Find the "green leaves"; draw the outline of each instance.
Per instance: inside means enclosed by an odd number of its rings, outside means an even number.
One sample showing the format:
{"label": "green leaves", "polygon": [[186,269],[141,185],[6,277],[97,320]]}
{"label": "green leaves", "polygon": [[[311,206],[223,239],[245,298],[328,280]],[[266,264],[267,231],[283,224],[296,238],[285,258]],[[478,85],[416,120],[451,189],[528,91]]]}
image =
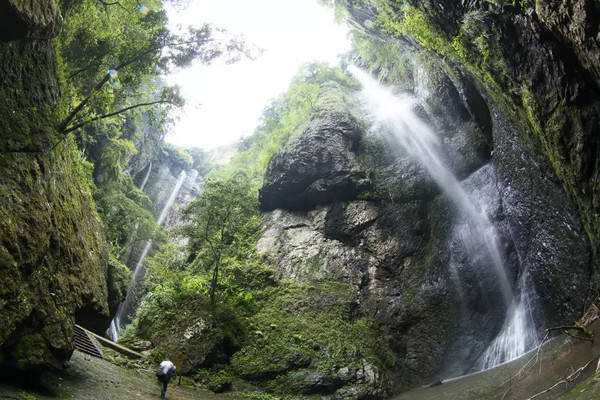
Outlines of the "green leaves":
{"label": "green leaves", "polygon": [[119,177],[121,171],[125,166],[130,156],[136,154],[137,150],[132,142],[128,140],[120,138],[109,138],[106,144],[103,148],[100,161],[100,167],[108,174],[110,179],[115,180]]}
{"label": "green leaves", "polygon": [[207,181],[201,196],[184,209],[184,215],[191,220],[183,229],[183,233],[190,238],[189,248],[191,253],[206,258],[212,263],[218,262],[228,256],[236,255],[236,250],[247,245],[247,237],[253,237],[258,229],[258,206],[255,194],[248,179],[243,173],[224,179],[212,179]]}
{"label": "green leaves", "polygon": [[192,270],[196,269],[212,271],[210,298],[213,305],[216,300],[215,296],[219,283],[219,270],[235,264],[247,256],[255,241],[255,237],[259,229],[258,204],[255,191],[246,175],[241,172],[227,178],[207,180],[203,191],[200,196],[186,207],[183,212],[189,222],[182,228],[182,232],[189,240],[188,248],[190,253],[190,258],[194,260],[191,266]]}
{"label": "green leaves", "polygon": [[105,234],[108,240],[115,246],[123,246],[130,235],[135,233],[137,238],[141,240],[151,238],[156,230],[155,218],[149,210],[151,202],[147,196],[136,188],[130,176],[124,175],[116,181],[111,181],[96,190],[95,197],[97,208],[100,215],[105,226]]}

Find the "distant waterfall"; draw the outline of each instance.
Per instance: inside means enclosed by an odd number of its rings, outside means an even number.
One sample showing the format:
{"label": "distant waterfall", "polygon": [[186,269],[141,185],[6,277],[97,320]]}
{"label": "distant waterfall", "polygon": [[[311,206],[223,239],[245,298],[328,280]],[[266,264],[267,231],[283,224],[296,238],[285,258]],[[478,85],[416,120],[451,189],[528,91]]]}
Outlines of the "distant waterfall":
{"label": "distant waterfall", "polygon": [[[142,285],[145,272],[143,265],[144,260],[152,246],[152,240],[148,240],[145,244],[143,251],[137,263],[132,277],[129,284],[125,300],[118,306],[117,311],[106,333],[112,340],[117,341],[119,333],[125,323],[129,322],[130,314],[135,311],[135,308],[142,294]],[[171,193],[160,214],[157,221],[158,226],[162,225],[182,186],[186,177],[186,172],[182,171],[179,176],[177,181],[171,192]]]}
{"label": "distant waterfall", "polygon": [[529,309],[529,300],[526,293],[515,296],[508,278],[498,244],[498,236],[494,227],[490,222],[483,207],[479,207],[472,201],[459,181],[444,163],[439,153],[440,141],[430,127],[421,120],[413,111],[415,100],[408,96],[397,96],[389,89],[384,87],[365,72],[351,65],[349,70],[363,86],[362,94],[367,108],[373,120],[373,130],[389,132],[393,135],[394,144],[402,148],[422,165],[467,219],[469,240],[483,246],[486,250],[507,312],[502,330],[486,351],[481,359],[480,368],[486,369],[503,362],[513,359],[522,354],[534,345],[537,340]]}
{"label": "distant waterfall", "polygon": [[147,183],[151,173],[152,169],[152,163],[150,160],[148,168],[141,185],[140,184],[139,190],[143,191]]}
{"label": "distant waterfall", "polygon": [[[137,236],[137,232],[139,227],[139,220],[135,225],[127,240],[127,241],[123,247],[126,249],[125,255],[123,259],[127,259],[130,254],[135,240]],[[149,179],[151,173],[152,167],[152,162],[150,161],[148,166],[147,171],[139,188],[140,191],[143,191]]]}

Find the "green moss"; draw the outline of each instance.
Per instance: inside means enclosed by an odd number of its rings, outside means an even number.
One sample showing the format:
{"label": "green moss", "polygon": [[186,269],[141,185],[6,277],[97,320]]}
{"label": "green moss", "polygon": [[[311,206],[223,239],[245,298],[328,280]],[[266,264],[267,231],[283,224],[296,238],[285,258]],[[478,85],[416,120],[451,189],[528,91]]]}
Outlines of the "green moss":
{"label": "green moss", "polygon": [[294,370],[308,370],[323,374],[335,374],[336,369],[342,367],[361,368],[365,362],[385,370],[392,362],[391,352],[377,339],[379,335],[366,317],[351,322],[343,318],[344,310],[354,299],[355,294],[349,285],[331,281],[323,281],[305,285],[288,282],[264,292],[262,309],[255,315],[248,319],[249,335],[242,349],[233,356],[231,363],[232,372],[244,378],[259,381],[270,380],[266,387],[271,391],[277,393],[289,393]]}
{"label": "green moss", "polygon": [[200,369],[194,376],[194,381],[201,384],[205,386],[214,392],[220,392],[225,391],[230,389],[233,379],[234,378],[224,370],[217,370],[219,371],[204,369]]}
{"label": "green moss", "polygon": [[33,395],[29,393],[24,392],[20,392],[19,395],[19,397],[23,400],[36,400],[36,396]]}
{"label": "green moss", "polygon": [[131,270],[126,265],[122,263],[112,254],[110,254],[108,263],[107,274],[107,286],[110,305],[114,307],[124,300],[131,274]]}
{"label": "green moss", "polygon": [[282,398],[266,392],[247,392],[245,393],[240,393],[235,395],[242,397],[241,398],[253,400],[279,400]]}
{"label": "green moss", "polygon": [[193,166],[194,162],[192,155],[187,151],[183,149],[178,148],[175,146],[168,143],[161,143],[161,156],[169,163],[179,170],[184,169],[189,170]]}
{"label": "green moss", "polygon": [[377,74],[379,79],[401,88],[412,89],[414,82],[412,58],[417,55],[408,52],[395,43],[391,43],[369,35],[358,32],[354,32],[353,40],[357,55],[367,64],[369,71]]}
{"label": "green moss", "polygon": [[65,113],[66,106],[58,95],[57,67],[53,47],[44,42],[33,42],[0,44],[0,68],[6,76],[11,76],[0,89],[0,113],[4,116],[0,122],[0,134],[3,150],[14,151],[0,154],[0,274],[1,281],[0,296],[3,300],[0,316],[3,322],[0,331],[0,341],[3,345],[2,354],[26,365],[58,365],[71,354],[72,346],[70,335],[76,311],[86,307],[101,314],[107,312],[105,274],[106,248],[99,219],[91,196],[89,174],[72,137],[63,138],[54,131],[55,122]]}
{"label": "green moss", "polygon": [[[529,133],[529,140],[544,153],[554,173],[560,180],[565,190],[576,203],[579,209],[583,211],[581,215],[587,235],[591,238],[600,238],[600,220],[593,202],[586,201],[579,191],[578,186],[578,181],[582,175],[580,153],[575,153],[572,159],[565,159],[564,155],[568,153],[561,143],[563,137],[569,129],[576,142],[575,146],[583,146],[583,132],[572,122],[581,120],[580,110],[574,107],[568,107],[563,103],[559,104],[548,118],[539,117],[542,113],[536,100],[525,84],[521,88],[523,108],[527,125],[521,124],[522,130]],[[592,251],[597,252],[596,246],[592,246]]]}
{"label": "green moss", "polygon": [[597,399],[600,395],[600,386],[599,382],[600,378],[600,373],[595,373],[590,377],[579,384],[567,393],[559,398],[565,400],[593,400]]}

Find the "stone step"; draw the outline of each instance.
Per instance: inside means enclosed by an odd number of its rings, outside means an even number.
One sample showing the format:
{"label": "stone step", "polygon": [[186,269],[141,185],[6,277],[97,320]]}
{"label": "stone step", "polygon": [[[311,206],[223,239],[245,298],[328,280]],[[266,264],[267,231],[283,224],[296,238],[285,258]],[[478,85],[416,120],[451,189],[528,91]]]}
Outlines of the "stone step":
{"label": "stone step", "polygon": [[94,339],[99,346],[107,347],[120,353],[128,357],[133,359],[137,359],[144,358],[144,355],[128,348],[118,344],[104,337],[98,335],[90,331],[89,331],[82,327],[78,326],[82,331],[86,333],[89,337]]}
{"label": "stone step", "polygon": [[87,354],[92,355],[99,358],[103,358],[101,354],[94,346],[90,345],[77,341],[76,340],[75,345],[75,346],[78,350]]}
{"label": "stone step", "polygon": [[101,350],[97,347],[93,340],[89,337],[86,331],[79,326],[75,324],[74,331],[74,341],[76,349],[82,352],[99,358],[103,358]]}

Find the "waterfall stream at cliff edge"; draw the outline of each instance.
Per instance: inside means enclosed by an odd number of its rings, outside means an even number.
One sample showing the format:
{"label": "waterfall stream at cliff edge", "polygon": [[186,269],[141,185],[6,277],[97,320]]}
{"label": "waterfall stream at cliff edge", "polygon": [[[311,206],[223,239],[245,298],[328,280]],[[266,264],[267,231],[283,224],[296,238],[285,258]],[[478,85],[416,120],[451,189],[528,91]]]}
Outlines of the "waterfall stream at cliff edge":
{"label": "waterfall stream at cliff edge", "polygon": [[[145,273],[143,264],[144,260],[152,246],[152,240],[149,240],[145,243],[143,251],[137,263],[129,283],[125,299],[118,307],[117,311],[106,333],[112,340],[116,341],[123,325],[129,321],[129,316],[135,309],[136,304],[139,300],[141,287]],[[186,177],[186,172],[182,171],[179,175],[176,183],[173,187],[167,201],[162,209],[157,221],[157,227],[162,225],[182,186]],[[151,168],[151,163],[140,189],[141,190],[145,186]]]}
{"label": "waterfall stream at cliff edge", "polygon": [[444,162],[441,151],[441,142],[434,132],[413,110],[417,100],[408,94],[397,95],[389,88],[383,86],[365,72],[354,66],[350,66],[349,71],[362,84],[361,99],[372,123],[371,133],[387,135],[389,145],[402,149],[424,168],[455,206],[466,221],[467,228],[462,236],[463,241],[468,242],[467,249],[482,248],[487,254],[486,264],[495,276],[495,283],[501,296],[506,312],[501,329],[480,357],[474,369],[484,370],[519,357],[539,342],[531,315],[530,295],[525,284],[527,274],[525,270],[515,285],[510,282],[499,246],[497,232],[486,213],[487,205],[479,199],[471,198],[458,179]]}

